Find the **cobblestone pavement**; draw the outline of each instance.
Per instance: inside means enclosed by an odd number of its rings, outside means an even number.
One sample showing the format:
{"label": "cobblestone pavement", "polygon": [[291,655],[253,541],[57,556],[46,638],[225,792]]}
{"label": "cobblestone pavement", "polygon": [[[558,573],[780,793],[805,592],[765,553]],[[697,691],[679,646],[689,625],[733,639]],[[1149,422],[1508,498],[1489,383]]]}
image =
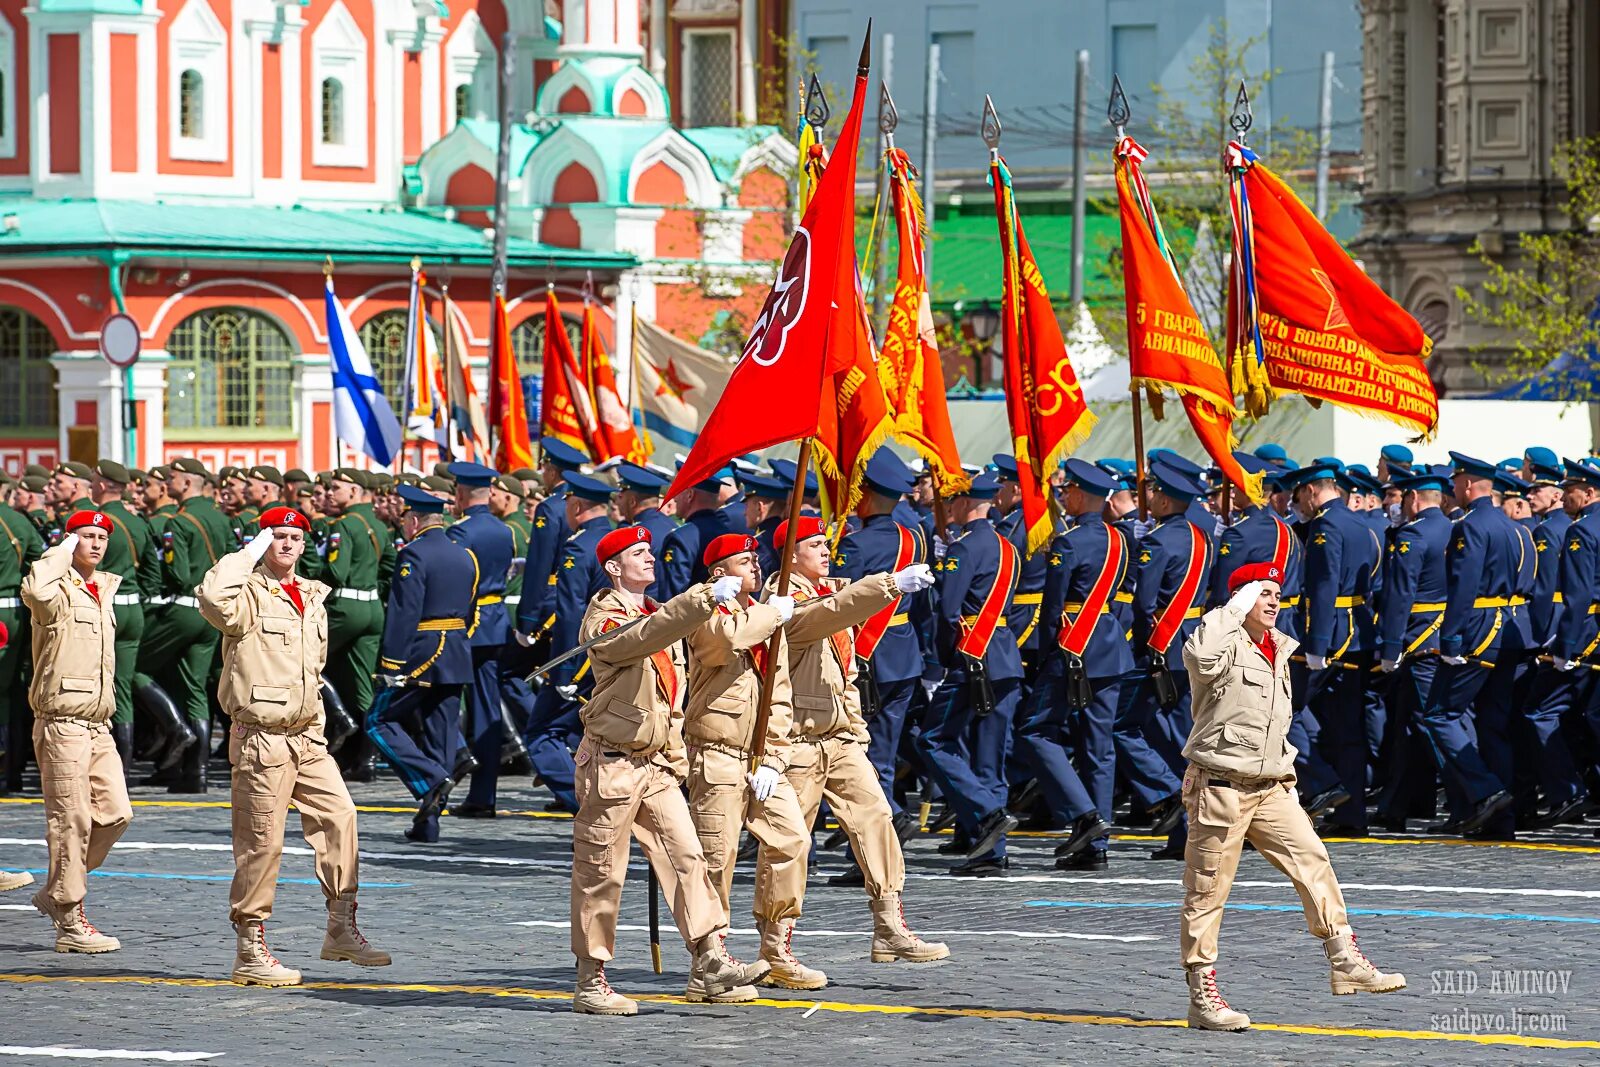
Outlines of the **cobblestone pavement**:
{"label": "cobblestone pavement", "polygon": [[[1221,987],[1257,1023],[1250,1034],[1189,1032],[1176,936],[1182,865],[1147,858],[1152,842],[1128,835],[1113,841],[1110,871],[1071,876],[1052,869],[1053,836],[1014,838],[1012,876],[975,882],[948,878],[934,838],[922,835],[908,846],[907,918],[921,933],[950,942],[952,959],[938,965],[872,965],[868,960],[870,917],[863,891],[825,885],[844,862],[838,851],[817,854],[796,950],[831,977],[827,990],[714,1009],[680,1002],[688,961],[667,921],[666,975],[649,968],[643,862],[634,850],[612,983],[646,1001],[637,1020],[577,1017],[568,1010],[574,964],[568,948],[569,821],[542,813],[549,794],[522,778],[503,784],[496,821],[446,821],[439,846],[413,846],[402,839],[411,805],[392,779],[353,789],[361,812],[363,930],[396,958],[393,967],[368,970],[318,959],[324,909],[309,855],[293,818],[268,942],[308,983],[295,990],[244,989],[227,983],[234,948],[225,906],[232,867],[225,791],[193,799],[136,789],[134,823],[90,886],[89,916],[125,946],[109,956],[58,956],[26,889],[0,897],[0,1063],[60,1062],[42,1050],[58,1048],[210,1055],[219,1064],[431,1063],[458,1056],[483,1064],[1020,1063],[1171,1063],[1190,1055],[1228,1063],[1592,1063],[1600,1061],[1600,889],[1593,837],[1540,835],[1513,847],[1388,837],[1330,844],[1363,947],[1382,967],[1407,973],[1410,989],[1385,996],[1331,997],[1323,959],[1286,881],[1253,852],[1245,855],[1222,934]],[[36,795],[0,799],[0,869],[42,869],[44,813]],[[735,885],[733,951],[755,957],[747,870]]]}

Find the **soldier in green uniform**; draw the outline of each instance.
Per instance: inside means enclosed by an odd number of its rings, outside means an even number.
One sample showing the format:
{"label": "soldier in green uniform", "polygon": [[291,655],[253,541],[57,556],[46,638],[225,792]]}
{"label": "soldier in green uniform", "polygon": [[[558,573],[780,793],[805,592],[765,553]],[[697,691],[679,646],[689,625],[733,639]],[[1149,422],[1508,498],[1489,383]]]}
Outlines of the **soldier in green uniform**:
{"label": "soldier in green uniform", "polygon": [[88,465],[74,461],[67,461],[58,465],[52,473],[46,495],[46,502],[53,510],[58,522],[78,510],[96,510],[90,498],[90,485],[95,473]]}
{"label": "soldier in green uniform", "polygon": [[166,519],[160,538],[163,578],[163,595],[172,597],[154,626],[148,622],[138,661],[139,670],[152,675],[181,706],[200,742],[188,748],[169,791],[177,793],[202,793],[206,791],[206,762],[209,755],[210,696],[207,686],[220,635],[200,614],[194,591],[211,567],[231,549],[232,529],[205,492],[211,475],[197,459],[185,457],[171,463],[167,476],[169,492],[180,501],[177,512]]}
{"label": "soldier in green uniform", "polygon": [[300,499],[300,491],[309,486],[313,480],[307,472],[298,468],[291,468],[283,473],[281,499],[284,504],[291,507],[298,507]]}
{"label": "soldier in green uniform", "polygon": [[248,542],[258,530],[259,515],[267,508],[279,504],[284,480],[277,468],[267,465],[259,465],[244,471],[243,504],[238,517],[242,542]]}
{"label": "soldier in green uniform", "polygon": [[19,480],[15,493],[12,506],[29,520],[41,538],[47,538],[50,532],[51,522],[49,513],[45,507],[45,496],[49,481],[49,475],[28,474]]}
{"label": "soldier in green uniform", "polygon": [[22,773],[31,752],[32,713],[23,682],[23,669],[31,657],[29,632],[30,613],[23,609],[19,597],[21,580],[46,548],[38,530],[23,513],[0,503],[0,618],[9,632],[8,642],[0,650],[0,722],[8,728],[4,777],[0,784],[0,793],[20,791]]}
{"label": "soldier in green uniform", "polygon": [[124,504],[123,494],[131,477],[125,466],[105,458],[95,466],[90,488],[95,508],[111,521],[107,547],[99,569],[125,578],[112,600],[115,620],[115,710],[112,722],[112,733],[125,770],[132,766],[134,713],[132,695],[138,652],[146,629],[145,600],[162,594],[160,552],[147,522]]}

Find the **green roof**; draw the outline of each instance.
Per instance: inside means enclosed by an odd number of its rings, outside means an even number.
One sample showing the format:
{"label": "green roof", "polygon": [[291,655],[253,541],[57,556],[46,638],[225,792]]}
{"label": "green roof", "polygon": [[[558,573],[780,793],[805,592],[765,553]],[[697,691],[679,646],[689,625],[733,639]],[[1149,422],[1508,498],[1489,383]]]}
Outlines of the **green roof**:
{"label": "green roof", "polygon": [[[0,197],[0,216],[16,218],[15,229],[0,229],[0,257],[22,255],[96,254],[121,251],[143,256],[319,260],[325,255],[363,261],[405,261],[415,255],[433,262],[488,264],[493,250],[480,228],[408,211],[261,206],[247,203],[177,203],[106,200],[38,200],[26,197]],[[513,236],[508,241],[509,261],[519,265],[625,268],[637,262],[633,256],[560,248]]]}
{"label": "green roof", "polygon": [[[529,155],[543,138],[540,133],[521,123],[513,125],[511,139],[511,174],[521,174]],[[498,122],[468,118],[459,120],[459,124],[494,153],[498,153],[500,127]]]}
{"label": "green roof", "polygon": [[684,137],[701,149],[710,161],[717,180],[725,182],[732,178],[743,155],[768,137],[782,132],[775,126],[766,125],[745,127],[721,126],[687,128],[680,131]]}
{"label": "green roof", "polygon": [[607,173],[600,178],[610,186],[598,190],[600,202],[621,204],[629,202],[627,192],[631,169],[640,151],[644,146],[672,128],[667,121],[595,116],[570,116],[561,118],[561,127],[568,128],[584,142],[594,148],[607,167]]}

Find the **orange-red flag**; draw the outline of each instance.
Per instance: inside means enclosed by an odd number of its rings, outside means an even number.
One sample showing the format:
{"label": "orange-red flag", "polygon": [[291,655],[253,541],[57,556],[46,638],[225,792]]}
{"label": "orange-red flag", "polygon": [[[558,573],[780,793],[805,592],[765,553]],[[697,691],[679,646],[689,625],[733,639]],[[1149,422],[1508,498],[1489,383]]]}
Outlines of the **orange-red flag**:
{"label": "orange-red flag", "polygon": [[1245,146],[1234,141],[1228,148],[1235,270],[1230,278],[1230,352],[1236,380],[1251,384],[1251,375],[1265,369],[1266,389],[1257,384],[1251,410],[1263,410],[1273,391],[1297,392],[1316,402],[1325,401],[1400,424],[1431,438],[1438,421],[1438,396],[1424,363],[1433,346],[1417,322],[1358,267],[1300,199]]}
{"label": "orange-red flag", "polygon": [[819,409],[823,398],[835,403],[839,390],[822,390],[824,376],[835,380],[838,365],[853,367],[859,349],[847,332],[858,309],[852,301],[839,299],[854,283],[854,185],[859,136],[867,82],[864,52],[855,83],[852,105],[832,161],[819,180],[737,365],[667,493],[669,497],[709,477],[735,457],[783,442],[819,435]]}
{"label": "orange-red flag", "polygon": [[894,419],[894,436],[919,453],[928,462],[937,494],[943,497],[956,495],[970,486],[970,477],[962,468],[948,410],[940,353],[937,347],[925,272],[924,209],[913,180],[916,173],[904,151],[896,148],[888,150],[889,181],[898,242],[897,282],[878,363],[879,377]]}
{"label": "orange-red flag", "polygon": [[525,399],[510,335],[507,311],[503,292],[495,291],[492,309],[492,319],[488,421],[498,436],[495,458],[496,469],[508,472],[533,465]]}
{"label": "orange-red flag", "polygon": [[593,440],[592,408],[568,337],[555,293],[551,288],[547,292],[541,402],[541,436],[552,436],[588,453],[592,459],[599,459]]}
{"label": "orange-red flag", "polygon": [[1237,443],[1231,427],[1237,413],[1226,373],[1183,286],[1140,167],[1148,152],[1131,138],[1123,137],[1115,148],[1115,170],[1120,212],[1131,383],[1157,389],[1170,388],[1179,394],[1197,437],[1218,468],[1254,503],[1263,503],[1262,476],[1246,474],[1232,455]]}
{"label": "orange-red flag", "polygon": [[867,461],[893,430],[894,421],[879,378],[876,354],[859,274],[853,262],[840,276],[843,280],[836,301],[820,400],[815,452],[825,518],[831,519],[852,513],[861,496],[861,484]]}
{"label": "orange-red flag", "polygon": [[595,417],[595,451],[597,460],[602,461],[619,456],[634,464],[646,462],[650,457],[642,447],[635,431],[628,406],[623,403],[615,381],[614,371],[601,337],[593,305],[585,301],[582,327],[582,366]]}
{"label": "orange-red flag", "polygon": [[1041,273],[1029,247],[1016,209],[1009,171],[997,152],[991,158],[991,181],[994,188],[1003,257],[1002,329],[1006,402],[1019,476],[1019,485],[1029,555],[1048,544],[1055,532],[1048,505],[1049,474],[1060,461],[1088,437],[1097,419],[1087,408]]}

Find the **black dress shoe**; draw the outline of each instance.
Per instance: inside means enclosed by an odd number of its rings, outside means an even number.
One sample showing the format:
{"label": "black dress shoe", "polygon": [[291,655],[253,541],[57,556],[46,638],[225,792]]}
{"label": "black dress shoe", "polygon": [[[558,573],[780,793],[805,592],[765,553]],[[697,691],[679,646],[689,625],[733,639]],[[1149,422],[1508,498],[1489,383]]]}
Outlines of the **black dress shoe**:
{"label": "black dress shoe", "polygon": [[841,827],[830,834],[823,842],[823,849],[828,850],[834,850],[843,846],[846,842],[848,838],[845,830]]}
{"label": "black dress shoe", "polygon": [[937,847],[937,852],[944,855],[967,855],[971,850],[971,840],[958,832],[950,840],[940,843]]}
{"label": "black dress shoe", "polygon": [[968,852],[969,856],[980,855],[992,851],[1004,836],[1016,828],[1018,824],[1017,818],[1002,808],[986,816],[980,823]]}
{"label": "black dress shoe", "polygon": [[1471,833],[1482,828],[1496,815],[1513,805],[1513,796],[1507,790],[1501,790],[1492,794],[1477,804],[1469,814],[1462,820],[1461,829],[1462,833]]}
{"label": "black dress shoe", "polygon": [[1316,830],[1321,838],[1338,837],[1367,837],[1367,829],[1349,824],[1335,823],[1326,823]]}
{"label": "black dress shoe", "polygon": [[376,780],[377,776],[376,759],[367,759],[360,762],[343,773],[343,777],[346,782],[365,783],[370,783]]}
{"label": "black dress shoe", "polygon": [[449,777],[458,782],[464,780],[466,776],[477,770],[479,766],[479,762],[468,748],[462,746],[458,751]]}
{"label": "black dress shoe", "polygon": [[736,853],[736,861],[744,862],[754,860],[758,853],[761,842],[752,834],[745,834]]}
{"label": "black dress shoe", "polygon": [[902,845],[909,841],[916,833],[918,821],[916,816],[907,810],[903,810],[894,816],[893,827],[899,840]]}
{"label": "black dress shoe", "polygon": [[575,812],[559,799],[555,799],[546,803],[542,810],[547,813],[564,813],[575,814]]}
{"label": "black dress shoe", "polygon": [[1151,852],[1151,858],[1155,860],[1172,860],[1181,861],[1185,859],[1185,847],[1170,843]]}
{"label": "black dress shoe", "polygon": [[501,764],[500,773],[504,775],[513,776],[529,775],[533,773],[533,766],[526,752],[512,754],[504,758]]}
{"label": "black dress shoe", "polygon": [[1380,816],[1375,820],[1378,828],[1387,832],[1402,834],[1407,833],[1407,818],[1403,816]]}
{"label": "black dress shoe", "polygon": [[1181,794],[1175,793],[1152,809],[1152,822],[1149,833],[1153,836],[1163,836],[1169,834],[1178,826],[1184,815]]}
{"label": "black dress shoe", "polygon": [[1076,855],[1091,847],[1092,843],[1100,837],[1110,833],[1111,827],[1102,820],[1098,812],[1091,811],[1080,817],[1075,821],[1072,832],[1068,839],[1056,847],[1055,852],[1056,857],[1067,857]]}
{"label": "black dress shoe", "polygon": [[1089,871],[1106,870],[1108,866],[1107,854],[1105,850],[1091,848],[1057,859],[1055,865],[1057,869],[1065,871]]}
{"label": "black dress shoe", "polygon": [[449,795],[455,784],[451,778],[447,777],[428,790],[419,800],[416,818],[423,819],[437,816],[444,808],[448,802]]}
{"label": "black dress shoe", "polygon": [[858,864],[852,863],[845,871],[828,879],[828,885],[839,887],[865,887],[864,871]]}
{"label": "black dress shoe", "polygon": [[1556,806],[1544,815],[1536,815],[1532,823],[1535,828],[1551,828],[1567,823],[1582,823],[1582,814],[1588,804],[1587,797],[1579,796]]}
{"label": "black dress shoe", "polygon": [[466,802],[458,805],[451,805],[448,810],[450,815],[455,818],[476,819],[492,819],[497,817],[496,809],[491,806],[485,806]]}
{"label": "black dress shoe", "polygon": [[415,821],[404,833],[406,839],[414,843],[438,843],[438,827],[432,820],[425,821],[420,819]]}
{"label": "black dress shoe", "polygon": [[939,817],[929,823],[928,832],[937,834],[951,827],[956,823],[957,815],[953,807],[946,805]]}
{"label": "black dress shoe", "polygon": [[1446,820],[1429,824],[1426,828],[1426,832],[1432,834],[1459,835],[1463,829],[1461,820],[1451,818]]}
{"label": "black dress shoe", "polygon": [[1495,829],[1486,827],[1467,832],[1462,836],[1474,840],[1505,842],[1513,842],[1517,839],[1515,829]]}
{"label": "black dress shoe", "polygon": [[1351,799],[1350,793],[1341,786],[1336,786],[1319,793],[1309,799],[1303,808],[1312,819],[1328,814]]}
{"label": "black dress shoe", "polygon": [[992,877],[1003,876],[1010,865],[1008,856],[997,859],[990,858],[970,859],[952,868],[948,873],[955,877]]}

